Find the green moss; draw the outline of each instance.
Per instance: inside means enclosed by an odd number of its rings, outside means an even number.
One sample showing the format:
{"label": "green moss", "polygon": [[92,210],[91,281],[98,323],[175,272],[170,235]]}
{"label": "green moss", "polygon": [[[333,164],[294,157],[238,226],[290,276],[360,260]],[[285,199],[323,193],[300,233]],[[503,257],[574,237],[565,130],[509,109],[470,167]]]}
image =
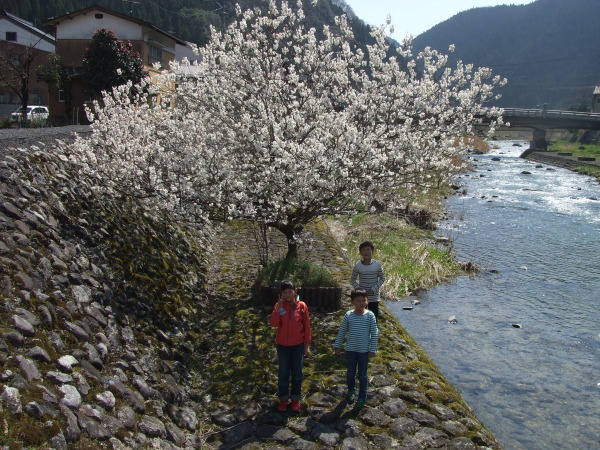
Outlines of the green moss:
{"label": "green moss", "polygon": [[33,448],[45,446],[50,439],[60,433],[61,429],[59,424],[52,420],[41,422],[25,414],[21,414],[17,416],[11,414],[6,411],[0,411],[0,421],[3,425],[3,431],[0,435],[0,444],[5,445],[9,448],[19,449],[25,447]]}
{"label": "green moss", "polygon": [[443,390],[431,389],[425,391],[425,395],[433,401],[432,402],[446,404],[444,405],[452,404],[458,400],[457,396],[453,393],[447,388]]}

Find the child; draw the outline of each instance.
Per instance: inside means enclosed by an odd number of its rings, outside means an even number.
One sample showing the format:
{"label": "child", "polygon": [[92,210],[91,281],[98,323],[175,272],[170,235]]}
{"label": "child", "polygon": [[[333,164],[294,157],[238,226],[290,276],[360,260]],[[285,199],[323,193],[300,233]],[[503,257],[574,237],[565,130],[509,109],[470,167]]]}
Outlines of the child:
{"label": "child", "polygon": [[359,392],[358,400],[354,410],[359,411],[365,404],[367,393],[367,374],[368,360],[376,355],[378,343],[378,331],[377,322],[372,311],[366,309],[368,302],[367,292],[363,289],[356,289],[351,292],[351,299],[354,309],[347,312],[344,317],[334,345],[336,355],[340,354],[340,347],[343,340],[347,337],[345,348],[347,363],[347,384],[348,388],[347,399],[350,404],[354,401],[356,389],[356,374],[358,365]]}
{"label": "child", "polygon": [[[279,398],[278,411],[286,411],[288,407],[288,399],[291,398],[291,411],[300,411],[301,388],[303,376],[302,372],[303,366],[303,357],[310,354],[311,333],[310,320],[307,305],[297,298],[297,289],[292,281],[286,280],[281,283],[281,292],[279,300],[275,305],[269,321],[273,327],[277,327],[276,334],[277,351],[279,368],[278,373],[278,390]],[[291,374],[291,397],[290,394],[290,372]]]}
{"label": "child", "polygon": [[373,259],[374,247],[371,242],[367,241],[359,244],[359,249],[362,259],[353,267],[351,278],[351,283],[355,289],[365,289],[368,295],[368,309],[374,313],[376,320],[378,320],[379,310],[379,290],[385,281],[385,276],[381,262]]}

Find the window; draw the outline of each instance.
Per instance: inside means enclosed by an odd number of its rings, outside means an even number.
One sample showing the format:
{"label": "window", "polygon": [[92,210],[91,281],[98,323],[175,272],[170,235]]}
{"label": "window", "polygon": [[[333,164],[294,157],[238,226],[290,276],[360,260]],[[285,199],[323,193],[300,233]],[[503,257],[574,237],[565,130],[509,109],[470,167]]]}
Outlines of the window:
{"label": "window", "polygon": [[66,100],[66,95],[64,90],[59,90],[58,93],[58,101],[61,102],[65,102]]}
{"label": "window", "polygon": [[96,13],[95,16],[96,19],[103,19],[103,14],[101,13]]}
{"label": "window", "polygon": [[39,94],[32,94],[34,95],[30,95],[30,103],[32,103],[38,105],[42,105],[47,104],[47,101],[45,99],[43,95]]}
{"label": "window", "polygon": [[15,42],[17,41],[17,32],[11,32],[7,31],[6,34],[6,41]]}
{"label": "window", "polygon": [[157,62],[161,64],[162,66],[162,49],[154,46],[150,45],[149,49],[148,60],[149,65],[152,65]]}

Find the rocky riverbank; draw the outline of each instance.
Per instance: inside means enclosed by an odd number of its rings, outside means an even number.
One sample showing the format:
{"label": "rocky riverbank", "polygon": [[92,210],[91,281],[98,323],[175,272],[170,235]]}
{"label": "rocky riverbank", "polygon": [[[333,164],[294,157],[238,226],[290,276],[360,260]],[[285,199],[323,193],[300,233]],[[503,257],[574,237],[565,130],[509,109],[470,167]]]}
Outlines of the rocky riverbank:
{"label": "rocky riverbank", "polygon": [[596,168],[600,167],[600,161],[589,159],[581,159],[566,153],[562,154],[558,152],[532,150],[528,150],[520,156],[526,159],[540,163],[568,169],[574,171],[578,171],[583,166],[590,166]]}
{"label": "rocky riverbank", "polygon": [[[63,449],[72,448],[374,448],[455,449],[500,448],[499,444],[390,313],[382,311],[380,352],[370,365],[370,395],[366,407],[356,415],[343,400],[345,390],[344,363],[330,351],[343,311],[312,310],[314,353],[306,362],[303,407],[299,414],[276,412],[276,363],[273,332],[266,322],[270,311],[252,299],[252,282],[257,270],[256,237],[248,224],[231,224],[214,234],[172,224],[131,202],[103,199],[57,152],[3,151],[0,162],[0,297],[0,356],[3,366],[0,416],[4,425],[0,445]],[[304,255],[345,275],[350,269],[343,252],[322,223],[314,227],[315,239]]]}

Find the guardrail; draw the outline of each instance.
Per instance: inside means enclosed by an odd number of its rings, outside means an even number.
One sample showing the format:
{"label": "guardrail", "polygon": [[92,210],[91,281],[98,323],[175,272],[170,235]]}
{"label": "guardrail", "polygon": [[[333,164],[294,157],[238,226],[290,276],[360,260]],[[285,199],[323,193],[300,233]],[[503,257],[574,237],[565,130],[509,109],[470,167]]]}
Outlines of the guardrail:
{"label": "guardrail", "polygon": [[555,110],[531,109],[507,108],[503,108],[503,117],[511,116],[518,117],[550,118],[571,119],[581,119],[600,122],[600,113],[592,113],[571,111]]}

